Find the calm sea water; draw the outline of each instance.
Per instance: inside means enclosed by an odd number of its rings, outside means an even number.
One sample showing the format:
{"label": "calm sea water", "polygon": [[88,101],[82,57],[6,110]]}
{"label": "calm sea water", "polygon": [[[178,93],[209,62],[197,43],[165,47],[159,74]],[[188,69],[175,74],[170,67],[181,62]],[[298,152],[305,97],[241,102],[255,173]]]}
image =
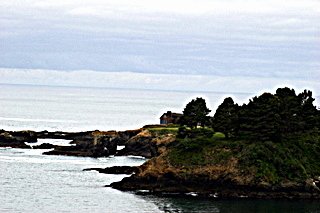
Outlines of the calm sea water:
{"label": "calm sea water", "polygon": [[[96,167],[105,167],[119,165],[139,165],[146,161],[142,158],[130,157],[89,158],[62,156],[48,156],[42,155],[43,150],[0,148],[0,212],[131,212],[135,213],[148,212],[243,212],[295,212],[300,213],[304,212],[315,213],[320,212],[320,202],[300,201],[266,200],[202,200],[195,197],[183,198],[175,198],[137,195],[104,187],[112,182],[121,180],[125,175],[114,175],[100,174],[94,171],[81,171],[85,168]],[[205,96],[211,109],[215,108],[227,94],[213,93],[171,92],[163,91],[129,90],[78,88],[23,86],[0,85],[0,129],[15,130],[21,129],[42,130],[62,130],[66,131],[98,129],[102,130],[136,128],[148,123],[158,123],[158,118],[165,110],[181,111],[189,99],[198,95]],[[239,100],[244,100],[252,95],[249,94],[232,94]],[[68,141],[54,140],[48,140],[47,142],[58,144],[64,144]]]}
{"label": "calm sea water", "polygon": [[[147,195],[143,196],[104,187],[112,182],[121,180],[126,175],[116,175],[100,174],[95,171],[81,171],[85,168],[98,167],[104,168],[109,166],[124,165],[141,165],[145,160],[141,158],[131,157],[89,158],[80,157],[58,156],[51,156],[41,155],[42,152],[48,150],[35,150],[4,148],[0,148],[0,212],[79,212],[138,213],[176,212],[183,213],[194,212],[207,213],[211,212],[216,213],[263,213],[280,213],[289,212],[302,213],[306,212],[311,213],[320,213],[320,202],[302,201],[258,200],[204,200],[193,197],[185,198],[179,198],[151,196]],[[61,140],[57,142],[61,144]]]}
{"label": "calm sea water", "polygon": [[[34,130],[47,130],[51,131],[55,130],[72,131],[95,130],[121,130],[139,128],[146,124],[150,124],[159,123],[159,117],[168,110],[181,112],[187,103],[193,98],[199,96],[206,97],[208,105],[212,109],[222,103],[223,97],[231,94],[201,92],[174,92],[162,91],[140,90],[116,89],[81,88],[59,87],[31,86],[0,85],[0,129],[13,130],[29,129]],[[250,97],[250,94],[235,94],[234,97],[241,101]]]}

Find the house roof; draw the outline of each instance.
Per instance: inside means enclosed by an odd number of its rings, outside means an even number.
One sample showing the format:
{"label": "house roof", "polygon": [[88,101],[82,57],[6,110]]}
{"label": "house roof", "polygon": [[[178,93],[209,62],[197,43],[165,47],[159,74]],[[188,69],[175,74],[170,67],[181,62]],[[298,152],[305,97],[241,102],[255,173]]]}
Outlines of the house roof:
{"label": "house roof", "polygon": [[159,118],[161,119],[165,117],[176,118],[180,117],[184,114],[178,113],[173,113],[170,111],[169,111],[165,113]]}

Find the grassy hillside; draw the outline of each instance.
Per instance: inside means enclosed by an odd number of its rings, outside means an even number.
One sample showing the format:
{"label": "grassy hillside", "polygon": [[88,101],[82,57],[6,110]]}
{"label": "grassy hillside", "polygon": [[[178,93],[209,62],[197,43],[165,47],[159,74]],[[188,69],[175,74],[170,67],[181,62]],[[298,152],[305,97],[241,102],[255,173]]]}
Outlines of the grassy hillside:
{"label": "grassy hillside", "polygon": [[182,138],[178,138],[175,144],[170,148],[167,156],[170,163],[173,167],[179,167],[191,172],[195,169],[207,168],[211,166],[215,166],[219,165],[224,166],[232,160],[236,160],[237,164],[237,170],[244,174],[250,174],[253,178],[255,182],[266,182],[272,184],[277,184],[285,181],[304,182],[308,178],[314,178],[320,176],[320,138],[318,132],[306,133],[298,137],[279,142],[265,141],[249,141],[225,139],[221,133],[215,133],[208,131],[202,135],[198,133],[188,137]]}

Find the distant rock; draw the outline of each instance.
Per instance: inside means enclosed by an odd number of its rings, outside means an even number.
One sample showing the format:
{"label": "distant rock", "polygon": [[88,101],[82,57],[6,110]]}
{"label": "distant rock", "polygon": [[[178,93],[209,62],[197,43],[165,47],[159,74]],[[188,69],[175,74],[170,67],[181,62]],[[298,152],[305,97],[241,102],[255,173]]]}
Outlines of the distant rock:
{"label": "distant rock", "polygon": [[[105,157],[116,154],[118,144],[121,144],[131,133],[127,133],[127,134],[123,132],[119,133],[115,131],[109,131],[105,132],[99,131],[92,132],[87,132],[82,134],[78,134],[74,135],[73,142],[72,140],[71,144],[75,144],[75,146],[68,147],[58,146],[53,150],[43,154],[52,155],[66,155],[73,156],[96,157]],[[71,138],[68,136],[69,140]]]}
{"label": "distant rock", "polygon": [[31,147],[34,149],[50,149],[55,148],[58,146],[48,143],[44,143],[39,145],[33,146]]}
{"label": "distant rock", "polygon": [[137,172],[138,171],[138,167],[134,166],[112,166],[114,167],[100,168],[90,168],[82,170],[84,171],[90,171],[94,170],[100,172],[98,173],[113,174],[132,174]]}
{"label": "distant rock", "polygon": [[58,139],[73,140],[69,143],[75,145],[71,147],[61,146],[55,146],[48,143],[32,147],[36,149],[50,149],[54,148],[54,150],[43,153],[49,155],[64,155],[75,156],[98,157],[105,157],[117,154],[117,145],[123,145],[127,148],[121,151],[120,155],[136,155],[146,157],[158,156],[158,149],[157,144],[153,141],[154,137],[150,135],[140,134],[145,129],[141,128],[141,129],[122,131],[117,132],[115,131],[100,131],[72,132],[54,131],[56,132],[42,131],[38,132],[30,131],[10,131],[0,130],[0,146],[4,147],[25,148],[31,148],[31,146],[26,145],[25,142],[31,143],[36,142],[38,138],[45,139]]}
{"label": "distant rock", "polygon": [[0,130],[0,146],[3,147],[23,148],[30,148],[30,146],[26,145],[25,142],[30,142],[28,143],[37,142],[37,138],[35,132],[31,131],[10,131]]}
{"label": "distant rock", "polygon": [[77,132],[64,132],[60,131],[50,132],[45,130],[45,131],[36,132],[36,134],[37,138],[48,139],[59,139],[72,140],[77,139],[84,138],[88,137],[88,135],[92,134],[93,131]]}
{"label": "distant rock", "polygon": [[88,148],[84,148],[79,146],[56,146],[54,150],[48,152],[44,152],[43,154],[48,155],[63,155],[72,156],[91,157],[100,157],[109,156],[109,152],[102,147],[96,146]]}

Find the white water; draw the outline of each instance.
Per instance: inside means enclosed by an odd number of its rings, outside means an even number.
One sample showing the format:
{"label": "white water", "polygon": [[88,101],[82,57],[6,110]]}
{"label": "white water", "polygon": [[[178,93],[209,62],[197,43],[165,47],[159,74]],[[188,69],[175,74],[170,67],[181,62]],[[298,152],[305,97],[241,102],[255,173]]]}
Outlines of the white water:
{"label": "white water", "polygon": [[76,144],[71,144],[69,143],[73,140],[56,139],[37,139],[37,142],[29,143],[25,142],[27,143],[24,143],[32,147],[35,146],[41,145],[42,144],[47,143],[60,146],[73,146]]}

